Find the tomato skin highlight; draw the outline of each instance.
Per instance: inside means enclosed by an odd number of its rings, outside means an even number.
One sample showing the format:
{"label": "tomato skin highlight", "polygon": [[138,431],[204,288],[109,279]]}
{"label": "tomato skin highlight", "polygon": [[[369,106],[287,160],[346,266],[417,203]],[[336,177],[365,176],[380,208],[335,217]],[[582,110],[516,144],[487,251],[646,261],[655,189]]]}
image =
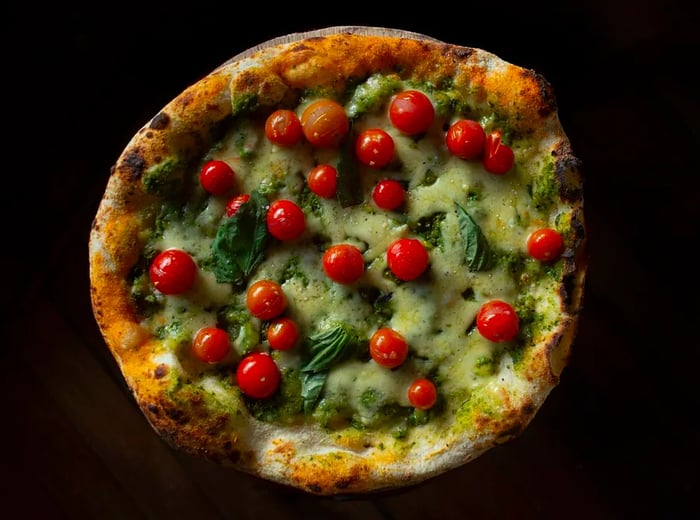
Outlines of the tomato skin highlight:
{"label": "tomato skin highlight", "polygon": [[200,183],[205,190],[212,195],[222,195],[228,191],[233,187],[235,179],[235,172],[226,162],[218,160],[213,160],[206,163],[202,168],[199,175]]}
{"label": "tomato skin highlight", "polygon": [[226,207],[226,214],[228,218],[236,214],[240,208],[242,204],[249,201],[251,195],[247,194],[239,194],[228,201]]}
{"label": "tomato skin highlight", "polygon": [[387,263],[392,273],[398,278],[404,281],[410,281],[419,277],[427,268],[429,261],[429,256],[427,250],[420,240],[411,238],[402,238],[394,241],[387,249]]}
{"label": "tomato skin highlight", "polygon": [[435,384],[430,380],[426,378],[419,378],[412,382],[407,392],[408,399],[412,406],[421,410],[427,410],[433,407],[437,401],[437,390]]}
{"label": "tomato skin highlight", "polygon": [[262,320],[269,320],[278,316],[283,313],[287,305],[287,298],[282,288],[277,282],[267,279],[263,279],[255,282],[248,288],[246,296],[246,304],[252,315]]}
{"label": "tomato skin highlight", "polygon": [[548,262],[556,259],[560,256],[563,249],[563,240],[561,234],[553,228],[541,228],[531,233],[527,241],[527,246],[528,254],[533,258],[542,262]]}
{"label": "tomato skin highlight", "polygon": [[290,147],[299,142],[302,136],[302,129],[300,120],[294,111],[286,109],[278,109],[268,116],[265,123],[265,132],[267,139],[278,145],[285,147]]}
{"label": "tomato skin highlight", "polygon": [[244,357],[237,366],[236,375],[236,380],[239,387],[242,392],[249,397],[257,399],[261,399],[269,397],[276,392],[280,385],[281,379],[281,374],[279,368],[273,359],[269,354],[260,352],[254,352]]}
{"label": "tomato skin highlight", "polygon": [[478,332],[486,339],[493,342],[504,342],[513,339],[517,334],[519,330],[519,319],[515,311],[511,305],[504,301],[500,300],[492,300],[482,305],[476,317],[476,323]]}
{"label": "tomato skin highlight", "polygon": [[482,127],[477,121],[464,119],[452,123],[445,136],[445,142],[448,149],[452,154],[462,159],[467,160],[477,159],[481,157],[483,153],[486,140],[486,134]]}
{"label": "tomato skin highlight", "polygon": [[350,125],[349,120],[345,111],[344,107],[335,101],[328,99],[319,99],[310,103],[303,111],[300,119],[303,133],[307,141],[314,146],[324,148],[334,147],[338,146],[345,137],[349,131]]}
{"label": "tomato skin highlight", "polygon": [[337,188],[337,169],[331,165],[327,164],[320,164],[313,168],[310,172],[307,178],[307,183],[311,191],[318,196],[324,198],[331,198],[335,197]]}
{"label": "tomato skin highlight", "polygon": [[482,163],[485,169],[490,173],[498,175],[502,175],[508,172],[514,164],[514,154],[512,149],[507,145],[502,142],[502,133],[499,131],[495,131],[487,135],[484,147],[484,153]]}
{"label": "tomato skin highlight", "polygon": [[191,256],[183,250],[173,248],[165,250],[156,256],[152,262],[149,271],[151,281],[156,289],[163,294],[174,295],[185,293],[193,286],[197,273],[197,267]]}
{"label": "tomato skin highlight", "polygon": [[423,92],[415,90],[406,90],[395,95],[392,100],[389,107],[389,117],[394,127],[404,134],[411,135],[416,135],[426,132],[432,124],[434,119],[435,111],[431,101]]}
{"label": "tomato skin highlight", "polygon": [[378,364],[387,368],[395,368],[401,365],[406,359],[408,355],[408,345],[404,337],[398,332],[388,327],[384,327],[377,330],[372,336],[369,343],[369,349],[372,359]]}
{"label": "tomato skin highlight", "polygon": [[298,205],[292,201],[284,199],[280,199],[271,203],[267,211],[266,220],[267,228],[271,235],[280,240],[285,241],[294,240],[300,237],[303,233],[306,227],[305,216],[302,209]]}
{"label": "tomato skin highlight", "polygon": [[267,328],[266,335],[270,347],[276,350],[281,350],[285,351],[293,348],[297,341],[299,336],[298,328],[295,322],[291,318],[283,317],[272,321]]}
{"label": "tomato skin highlight", "polygon": [[356,282],[361,277],[364,272],[364,259],[360,250],[356,247],[350,244],[337,244],[328,248],[325,252],[322,260],[323,268],[327,276],[336,282],[343,284],[350,284]]}
{"label": "tomato skin highlight", "polygon": [[405,191],[402,185],[398,181],[391,179],[383,179],[378,182],[373,189],[372,196],[374,201],[377,206],[383,209],[392,211],[401,207],[405,199]]}
{"label": "tomato skin highlight", "polygon": [[394,157],[395,149],[395,144],[393,139],[390,134],[383,130],[378,128],[366,129],[358,135],[355,145],[355,150],[357,158],[362,164],[375,168],[380,168],[390,163]]}
{"label": "tomato skin highlight", "polygon": [[222,329],[215,327],[205,327],[197,331],[193,339],[192,346],[192,350],[194,354],[199,360],[210,364],[214,364],[222,360],[228,355],[230,348],[230,343],[228,333]]}

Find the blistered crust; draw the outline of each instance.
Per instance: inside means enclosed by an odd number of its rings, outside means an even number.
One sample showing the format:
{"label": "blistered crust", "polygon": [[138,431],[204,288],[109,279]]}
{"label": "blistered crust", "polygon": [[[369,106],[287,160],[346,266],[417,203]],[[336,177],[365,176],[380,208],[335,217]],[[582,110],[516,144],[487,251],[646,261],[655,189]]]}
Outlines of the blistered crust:
{"label": "blistered crust", "polygon": [[[154,116],[131,140],[113,168],[91,231],[89,252],[92,305],[98,325],[129,386],[150,424],[172,447],[281,483],[321,495],[368,492],[416,483],[477,458],[484,451],[521,433],[558,381],[570,353],[583,297],[585,270],[585,233],[580,166],[560,125],[552,87],[537,73],[512,65],[483,50],[420,39],[363,35],[348,32],[278,44],[226,64],[191,86]],[[207,410],[199,395],[175,392],[174,367],[154,362],[151,353],[158,350],[157,340],[142,327],[130,295],[129,276],[144,245],[144,231],[153,225],[155,199],[143,186],[146,172],[175,153],[192,161],[208,149],[221,123],[236,113],[237,107],[271,107],[292,103],[302,90],[317,89],[340,96],[351,82],[377,72],[397,75],[401,78],[440,85],[450,82],[482,103],[493,105],[518,131],[528,135],[552,153],[562,201],[575,210],[572,225],[576,238],[564,254],[565,283],[560,287],[561,324],[529,350],[524,366],[511,383],[493,390],[501,409],[497,417],[475,411],[468,427],[458,423],[445,431],[427,428],[419,434],[411,451],[397,445],[389,435],[329,438],[321,428],[275,427],[252,420],[246,414]]]}

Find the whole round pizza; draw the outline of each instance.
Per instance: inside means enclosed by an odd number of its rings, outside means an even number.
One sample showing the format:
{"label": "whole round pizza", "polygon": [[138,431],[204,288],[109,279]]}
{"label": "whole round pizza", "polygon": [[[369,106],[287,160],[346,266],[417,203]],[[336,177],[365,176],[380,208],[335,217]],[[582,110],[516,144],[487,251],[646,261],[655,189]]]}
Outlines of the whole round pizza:
{"label": "whole round pizza", "polygon": [[318,495],[363,493],[414,484],[464,464],[522,432],[555,386],[569,357],[582,303],[585,270],[583,192],[580,164],[560,123],[552,86],[538,73],[509,63],[485,50],[441,42],[420,34],[374,27],[336,27],[274,39],[235,57],[185,89],[140,129],[116,160],[94,221],[89,246],[92,305],[102,334],[140,408],[156,432],[175,449]]}

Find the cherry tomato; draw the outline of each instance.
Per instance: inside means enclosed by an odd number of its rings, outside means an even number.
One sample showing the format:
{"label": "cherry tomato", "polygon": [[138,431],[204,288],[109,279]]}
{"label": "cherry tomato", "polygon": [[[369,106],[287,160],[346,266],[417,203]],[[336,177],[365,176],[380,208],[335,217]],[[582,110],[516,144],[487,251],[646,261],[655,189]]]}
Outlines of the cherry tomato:
{"label": "cherry tomato", "polygon": [[561,234],[555,230],[550,228],[540,228],[529,235],[527,242],[527,246],[528,254],[537,260],[544,262],[550,261],[558,258],[563,250],[563,240]]}
{"label": "cherry tomato", "polygon": [[191,256],[187,253],[179,249],[167,249],[156,256],[151,264],[149,272],[151,281],[157,290],[164,294],[172,295],[181,294],[189,290],[192,286],[195,280],[197,272],[197,267]]}
{"label": "cherry tomato", "polygon": [[513,165],[514,161],[514,154],[512,149],[507,145],[502,142],[502,133],[499,131],[493,131],[486,138],[484,149],[483,162],[484,167],[489,173],[500,175],[507,173]]}
{"label": "cherry tomato", "polygon": [[327,249],[322,257],[323,268],[328,277],[337,282],[343,284],[351,284],[358,280],[362,275],[364,271],[364,260],[361,251],[356,247],[350,244],[336,244]]}
{"label": "cherry tomato", "polygon": [[406,90],[393,97],[389,107],[389,117],[393,125],[400,131],[405,134],[412,135],[420,134],[426,132],[433,122],[435,113],[434,108],[430,100],[423,92],[415,90]]}
{"label": "cherry tomato", "polygon": [[302,209],[292,201],[284,199],[280,199],[271,203],[267,211],[266,220],[267,228],[271,235],[280,240],[285,241],[293,240],[299,237],[304,231],[306,226],[305,217]]}
{"label": "cherry tomato", "polygon": [[254,352],[244,357],[240,362],[236,371],[236,378],[238,386],[245,395],[257,399],[267,398],[276,392],[280,385],[281,379],[281,374],[277,365],[273,359],[269,354],[260,352]]}
{"label": "cherry tomato", "polygon": [[371,167],[379,168],[385,166],[393,159],[395,150],[395,144],[393,138],[384,130],[377,128],[365,130],[358,135],[355,145],[356,156],[361,163]]}
{"label": "cherry tomato", "polygon": [[435,404],[437,400],[437,390],[435,384],[430,380],[426,378],[420,378],[413,381],[410,386],[407,393],[408,399],[412,406],[421,410],[426,410],[432,408]]}
{"label": "cherry tomato", "polygon": [[348,133],[350,126],[348,117],[342,105],[330,99],[320,99],[310,103],[304,110],[300,118],[303,132],[308,142],[317,147],[334,147],[338,145]]}
{"label": "cherry tomato", "polygon": [[228,201],[226,208],[226,216],[230,217],[236,214],[240,208],[242,204],[249,201],[251,195],[247,194],[239,194]]}
{"label": "cherry tomato", "polygon": [[392,273],[398,278],[405,281],[413,280],[419,277],[427,268],[429,261],[429,257],[426,249],[420,240],[411,238],[402,238],[396,240],[388,247],[387,254],[387,263]]}
{"label": "cherry tomato", "polygon": [[313,168],[309,174],[307,180],[308,185],[311,191],[320,197],[325,198],[331,198],[336,195],[337,183],[337,172],[336,168],[328,164],[322,164]]}
{"label": "cherry tomato", "polygon": [[227,332],[222,329],[215,327],[206,327],[201,329],[195,334],[192,345],[192,350],[195,356],[200,360],[206,363],[217,363],[226,357],[230,349],[229,337]]}
{"label": "cherry tomato", "polygon": [[267,329],[266,336],[270,347],[277,350],[289,350],[293,348],[299,336],[298,328],[295,322],[291,318],[283,317],[274,320],[269,325]]}
{"label": "cherry tomato", "polygon": [[486,139],[486,134],[482,127],[477,121],[464,119],[457,121],[451,125],[446,134],[445,140],[448,150],[457,157],[467,160],[476,159],[482,155]]}
{"label": "cherry tomato", "polygon": [[253,316],[263,320],[269,320],[278,316],[286,309],[287,303],[286,296],[281,286],[272,280],[267,279],[263,279],[255,282],[248,288],[246,296],[246,305]]}
{"label": "cherry tomato", "polygon": [[370,355],[375,362],[383,367],[392,368],[398,367],[406,360],[408,353],[408,345],[404,337],[398,332],[393,329],[384,327],[377,330],[370,339],[369,346]]}
{"label": "cherry tomato", "polygon": [[206,163],[202,168],[200,172],[200,182],[205,191],[213,195],[222,195],[234,186],[235,176],[234,170],[225,162],[218,160],[213,160]]}
{"label": "cherry tomato", "polygon": [[499,300],[492,300],[482,305],[477,315],[476,322],[479,333],[488,340],[494,342],[501,342],[508,341],[514,338],[518,332],[519,328],[519,319],[515,311],[511,305],[506,302]]}
{"label": "cherry tomato", "polygon": [[405,197],[405,191],[402,185],[398,181],[391,179],[385,179],[379,181],[375,186],[372,193],[373,200],[378,207],[388,210],[394,210],[398,208],[403,204]]}
{"label": "cherry tomato", "polygon": [[268,116],[265,125],[265,134],[270,141],[281,146],[288,147],[298,143],[302,136],[302,129],[300,120],[296,113],[291,110],[285,109],[278,109]]}

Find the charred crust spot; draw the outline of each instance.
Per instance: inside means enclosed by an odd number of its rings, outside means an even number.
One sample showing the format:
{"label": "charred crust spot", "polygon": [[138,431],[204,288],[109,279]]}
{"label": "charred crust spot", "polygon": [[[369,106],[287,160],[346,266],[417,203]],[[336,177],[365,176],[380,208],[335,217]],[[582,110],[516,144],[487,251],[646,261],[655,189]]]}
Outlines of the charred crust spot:
{"label": "charred crust spot", "polygon": [[171,119],[169,115],[163,112],[159,112],[150,122],[149,128],[156,130],[162,130],[166,128],[169,124]]}
{"label": "charred crust spot", "polygon": [[445,49],[451,54],[458,60],[467,60],[471,58],[475,51],[473,48],[463,47],[459,47],[455,48],[450,46],[445,46]]}
{"label": "charred crust spot", "polygon": [[127,152],[122,162],[121,167],[129,178],[135,180],[139,180],[142,176],[145,170],[146,162],[138,150]]}
{"label": "charred crust spot", "polygon": [[188,424],[189,419],[183,411],[176,408],[169,407],[164,410],[167,417],[175,422],[180,425]]}
{"label": "charred crust spot", "polygon": [[556,163],[555,174],[560,186],[560,193],[563,198],[568,201],[576,201],[582,199],[582,188],[580,168],[581,168],[581,161],[568,150],[563,150],[560,147],[552,152],[556,159]]}
{"label": "charred crust spot", "polygon": [[159,415],[160,411],[158,406],[155,404],[151,403],[147,405],[147,408],[149,412],[155,415]]}
{"label": "charred crust spot", "polygon": [[154,372],[154,376],[156,379],[160,379],[167,375],[169,371],[169,369],[167,365],[163,364],[159,364],[155,369]]}
{"label": "charred crust spot", "polygon": [[557,105],[552,86],[543,76],[531,70],[525,69],[524,74],[525,76],[531,78],[537,84],[539,92],[539,97],[541,104],[538,110],[538,115],[544,118],[548,116],[557,110]]}

